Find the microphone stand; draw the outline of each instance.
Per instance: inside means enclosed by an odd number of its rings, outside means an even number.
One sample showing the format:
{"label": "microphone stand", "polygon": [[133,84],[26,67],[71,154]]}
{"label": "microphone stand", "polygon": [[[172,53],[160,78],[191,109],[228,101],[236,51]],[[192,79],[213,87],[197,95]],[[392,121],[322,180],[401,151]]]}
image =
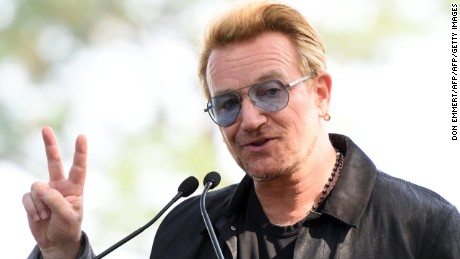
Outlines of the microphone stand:
{"label": "microphone stand", "polygon": [[200,209],[207,229],[210,236],[213,247],[216,254],[219,259],[224,259],[224,257],[215,233],[210,219],[205,206],[205,200],[207,193],[211,187],[213,183],[214,182],[208,181],[207,181],[204,186],[204,190],[200,198]]}
{"label": "microphone stand", "polygon": [[99,259],[104,257],[111,252],[136,236],[141,233],[146,229],[151,226],[154,222],[158,220],[167,209],[180,198],[182,197],[182,193],[180,192],[176,194],[176,195],[156,216],[146,224],[121,240],[116,243],[97,256],[96,255],[95,259]]}
{"label": "microphone stand", "polygon": [[193,193],[197,189],[199,184],[197,179],[193,175],[184,180],[178,188],[178,192],[170,202],[164,207],[160,211],[155,217],[146,224],[121,240],[107,249],[103,252],[95,257],[93,259],[99,259],[104,257],[111,252],[141,233],[149,227],[159,219],[169,208],[173,204],[182,197],[186,197]]}

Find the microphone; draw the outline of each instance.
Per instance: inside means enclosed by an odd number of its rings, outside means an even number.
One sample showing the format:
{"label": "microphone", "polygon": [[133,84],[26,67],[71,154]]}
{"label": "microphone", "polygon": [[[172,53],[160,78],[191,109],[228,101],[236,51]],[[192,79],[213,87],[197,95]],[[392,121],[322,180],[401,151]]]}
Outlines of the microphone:
{"label": "microphone", "polygon": [[216,254],[219,259],[224,259],[222,251],[219,244],[210,219],[205,206],[205,200],[207,192],[211,189],[215,188],[220,182],[221,178],[219,173],[212,171],[206,175],[203,182],[205,187],[203,192],[200,198],[200,208],[203,219],[207,229],[210,236],[213,247]]}
{"label": "microphone", "polygon": [[198,180],[194,176],[190,176],[183,181],[178,188],[178,193],[174,197],[155,217],[142,227],[133,232],[129,235],[115,244],[110,247],[99,255],[94,258],[98,259],[102,258],[133,238],[142,232],[149,227],[161,217],[164,212],[181,197],[187,197],[193,193],[198,188],[199,184]]}

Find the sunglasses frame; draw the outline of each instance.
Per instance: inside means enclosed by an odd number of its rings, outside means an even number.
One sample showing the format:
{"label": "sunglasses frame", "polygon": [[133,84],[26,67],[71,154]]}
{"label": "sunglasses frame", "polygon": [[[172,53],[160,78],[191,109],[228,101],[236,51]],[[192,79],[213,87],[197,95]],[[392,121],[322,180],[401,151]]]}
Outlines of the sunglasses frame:
{"label": "sunglasses frame", "polygon": [[[221,127],[227,127],[233,125],[238,117],[241,110],[241,103],[242,99],[241,94],[237,94],[237,90],[238,91],[242,89],[247,88],[251,89],[253,86],[262,84],[269,81],[278,81],[282,83],[286,90],[303,82],[311,78],[311,77],[312,76],[308,75],[293,81],[289,83],[285,83],[281,80],[277,79],[272,79],[259,82],[256,83],[249,86],[244,87],[219,95],[217,95],[209,99],[207,103],[207,107],[204,110],[204,112],[207,112],[214,123]],[[228,94],[232,94],[236,95],[239,99],[240,100],[238,114],[232,122],[227,125],[221,125],[217,123],[210,111],[213,108],[211,100],[215,98],[216,97]],[[252,99],[249,95],[250,90],[249,89],[248,94],[248,95],[252,103],[257,107],[265,111],[267,111],[258,105],[256,101]],[[288,99],[286,105],[280,109],[275,111],[269,111],[272,112],[276,112],[281,110],[285,108],[287,105],[289,101],[289,91],[288,94]]]}

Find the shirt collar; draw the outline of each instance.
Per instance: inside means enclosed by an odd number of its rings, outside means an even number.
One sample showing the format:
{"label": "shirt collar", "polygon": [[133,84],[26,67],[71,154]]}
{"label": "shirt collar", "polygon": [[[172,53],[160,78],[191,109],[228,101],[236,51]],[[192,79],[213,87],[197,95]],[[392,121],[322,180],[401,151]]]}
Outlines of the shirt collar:
{"label": "shirt collar", "polygon": [[345,136],[336,134],[330,134],[330,138],[333,145],[336,148],[344,155],[344,161],[340,176],[333,190],[325,201],[321,213],[331,216],[351,226],[357,227],[368,204],[372,193],[377,176],[377,170],[374,164],[360,148],[349,138]]}
{"label": "shirt collar", "polygon": [[[349,138],[343,135],[335,134],[330,134],[330,139],[334,147],[338,149],[344,156],[343,166],[338,180],[333,190],[326,199],[320,209],[319,213],[328,215],[350,226],[357,227],[362,216],[369,202],[377,175],[377,170],[374,164],[360,148]],[[226,216],[229,216],[244,208],[250,191],[253,187],[253,182],[251,178],[246,175],[239,184],[227,208]]]}

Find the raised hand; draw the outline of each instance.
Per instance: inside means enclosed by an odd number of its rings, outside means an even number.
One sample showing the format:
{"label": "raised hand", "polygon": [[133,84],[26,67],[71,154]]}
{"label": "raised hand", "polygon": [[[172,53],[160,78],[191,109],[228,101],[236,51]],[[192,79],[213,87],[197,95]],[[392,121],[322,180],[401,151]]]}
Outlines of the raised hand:
{"label": "raised hand", "polygon": [[80,248],[81,234],[81,226],[83,215],[83,192],[86,175],[87,161],[87,142],[85,136],[79,135],[76,140],[73,163],[69,172],[68,179],[66,177],[56,138],[51,128],[45,127],[42,132],[48,164],[49,178],[49,183],[36,182],[32,184],[31,191],[23,195],[23,204],[27,214],[30,229],[42,252],[43,258],[75,258]]}

